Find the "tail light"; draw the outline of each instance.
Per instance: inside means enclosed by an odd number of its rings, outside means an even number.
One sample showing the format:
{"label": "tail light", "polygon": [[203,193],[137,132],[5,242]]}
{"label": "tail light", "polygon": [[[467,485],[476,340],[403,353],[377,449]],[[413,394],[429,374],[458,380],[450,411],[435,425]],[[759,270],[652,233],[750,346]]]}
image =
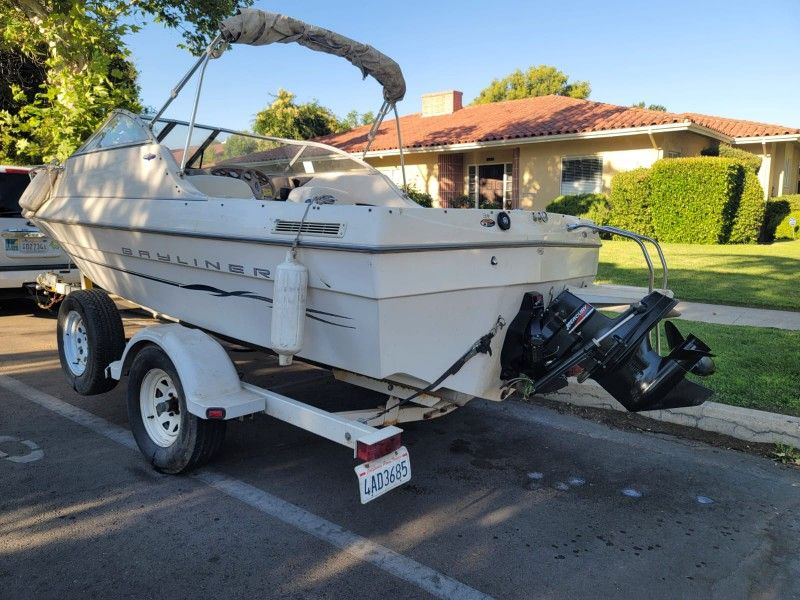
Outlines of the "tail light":
{"label": "tail light", "polygon": [[365,461],[370,461],[380,458],[401,447],[401,433],[396,434],[372,444],[365,444],[359,441],[356,448],[356,454],[359,459]]}
{"label": "tail light", "polygon": [[226,416],[226,412],[224,408],[208,408],[206,411],[206,418],[210,420],[224,420]]}

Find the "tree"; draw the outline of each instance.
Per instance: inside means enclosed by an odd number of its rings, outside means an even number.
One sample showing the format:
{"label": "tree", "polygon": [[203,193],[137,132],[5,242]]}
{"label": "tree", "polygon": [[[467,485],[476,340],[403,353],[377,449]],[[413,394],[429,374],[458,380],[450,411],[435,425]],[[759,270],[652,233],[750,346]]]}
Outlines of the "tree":
{"label": "tree", "polygon": [[667,108],[663,105],[657,104],[652,104],[646,105],[644,101],[637,102],[639,103],[632,104],[632,107],[639,108],[644,108],[655,111],[666,112]]}
{"label": "tree", "polygon": [[0,0],[0,72],[13,71],[15,61],[32,73],[34,78],[21,83],[13,78],[0,81],[4,87],[0,109],[0,161],[32,163],[65,158],[101,123],[111,109],[119,107],[140,111],[136,73],[124,42],[124,36],[139,29],[135,19],[141,17],[150,18],[169,27],[182,27],[185,48],[197,53],[215,32],[217,23],[239,6],[252,4],[252,0],[137,0],[85,0],[81,2],[62,0]]}
{"label": "tree", "polygon": [[368,111],[364,113],[360,113],[356,110],[351,110],[339,123],[339,127],[341,131],[347,131],[365,125],[371,125],[375,118],[374,112]]}
{"label": "tree", "polygon": [[250,137],[238,135],[231,135],[224,143],[224,148],[222,154],[222,159],[228,159],[246,155],[256,152],[260,149],[258,139]]}
{"label": "tree", "polygon": [[472,104],[481,104],[539,96],[552,95],[558,95],[584,99],[590,95],[591,89],[590,84],[586,81],[569,82],[567,75],[553,66],[546,65],[530,66],[525,72],[518,69],[507,76],[500,79],[494,79],[491,84],[482,90],[474,100]]}
{"label": "tree", "polygon": [[301,104],[295,103],[295,94],[281,88],[270,105],[257,113],[254,123],[254,131],[262,135],[304,140],[339,132],[346,129],[331,110],[321,105],[315,100]]}

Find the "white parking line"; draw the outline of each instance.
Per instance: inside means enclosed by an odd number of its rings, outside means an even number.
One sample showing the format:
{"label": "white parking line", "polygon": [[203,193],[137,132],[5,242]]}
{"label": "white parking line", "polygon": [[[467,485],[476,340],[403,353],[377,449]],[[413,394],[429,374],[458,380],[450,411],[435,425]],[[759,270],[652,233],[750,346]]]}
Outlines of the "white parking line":
{"label": "white parking line", "polygon": [[[191,475],[191,477],[280,521],[334,546],[362,561],[367,562],[440,598],[457,599],[487,599],[489,596],[414,560],[347,530],[336,524],[253,486],[210,469],[204,469]],[[44,408],[130,449],[138,449],[130,432],[95,415],[56,398],[8,376],[0,374],[0,386]]]}

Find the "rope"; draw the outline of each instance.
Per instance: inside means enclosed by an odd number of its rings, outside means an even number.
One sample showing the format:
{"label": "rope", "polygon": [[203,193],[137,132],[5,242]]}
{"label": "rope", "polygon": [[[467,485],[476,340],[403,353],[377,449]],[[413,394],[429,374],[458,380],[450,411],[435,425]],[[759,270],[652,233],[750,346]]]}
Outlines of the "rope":
{"label": "rope", "polygon": [[298,227],[298,230],[291,247],[292,258],[296,257],[296,250],[299,244],[299,240],[301,235],[302,229],[306,219],[309,211],[312,205],[316,203],[316,199],[310,199],[307,203],[305,211]]}
{"label": "rope", "polygon": [[429,385],[393,406],[389,407],[378,413],[368,418],[361,419],[360,422],[365,423],[369,421],[382,416],[410,402],[416,398],[436,388],[449,377],[459,372],[466,363],[478,354],[492,354],[491,347],[491,341],[498,331],[502,330],[506,324],[502,316],[498,316],[496,323],[488,333],[484,335],[475,342],[470,349],[457,360],[437,379]]}

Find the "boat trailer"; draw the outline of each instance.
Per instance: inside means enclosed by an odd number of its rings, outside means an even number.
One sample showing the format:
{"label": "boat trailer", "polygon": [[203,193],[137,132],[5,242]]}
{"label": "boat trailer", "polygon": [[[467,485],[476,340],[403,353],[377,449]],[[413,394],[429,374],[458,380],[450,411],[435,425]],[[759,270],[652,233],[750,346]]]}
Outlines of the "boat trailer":
{"label": "boat trailer", "polygon": [[[131,429],[141,451],[156,469],[168,473],[181,473],[209,462],[221,447],[227,421],[263,413],[347,447],[363,462],[355,467],[362,504],[370,501],[411,480],[409,451],[402,445],[400,423],[443,417],[473,399],[469,395],[437,387],[453,370],[423,390],[338,369],[331,369],[336,379],[387,395],[386,404],[372,409],[330,412],[242,380],[224,345],[205,331],[175,321],[144,327],[126,341],[119,311],[109,296],[89,283],[59,282],[44,274],[43,283],[62,285],[65,297],[58,315],[59,356],[72,387],[83,396],[110,391],[123,376],[128,376],[128,412]],[[581,222],[570,227],[594,229],[635,240],[642,251],[649,270],[648,294],[642,299],[642,289],[608,285],[565,289],[545,307],[540,294],[526,293],[520,311],[506,330],[501,359],[504,384],[510,393],[519,373],[529,374],[534,393],[545,393],[566,385],[567,377],[577,375],[579,381],[591,375],[632,411],[701,403],[707,390],[682,378],[688,371],[703,375],[713,372],[709,349],[696,338],[683,339],[671,323],[665,325],[671,355],[660,357],[661,335],[657,324],[664,316],[675,316],[673,295],[667,289],[667,265],[657,241],[623,230]],[[644,242],[653,243],[663,270],[662,289],[654,290],[654,268]],[[602,315],[594,307],[628,303],[631,307],[615,320]],[[473,355],[483,339],[494,335],[505,323],[498,319],[498,325],[456,363],[459,369]],[[650,348],[651,332],[657,349]]]}

